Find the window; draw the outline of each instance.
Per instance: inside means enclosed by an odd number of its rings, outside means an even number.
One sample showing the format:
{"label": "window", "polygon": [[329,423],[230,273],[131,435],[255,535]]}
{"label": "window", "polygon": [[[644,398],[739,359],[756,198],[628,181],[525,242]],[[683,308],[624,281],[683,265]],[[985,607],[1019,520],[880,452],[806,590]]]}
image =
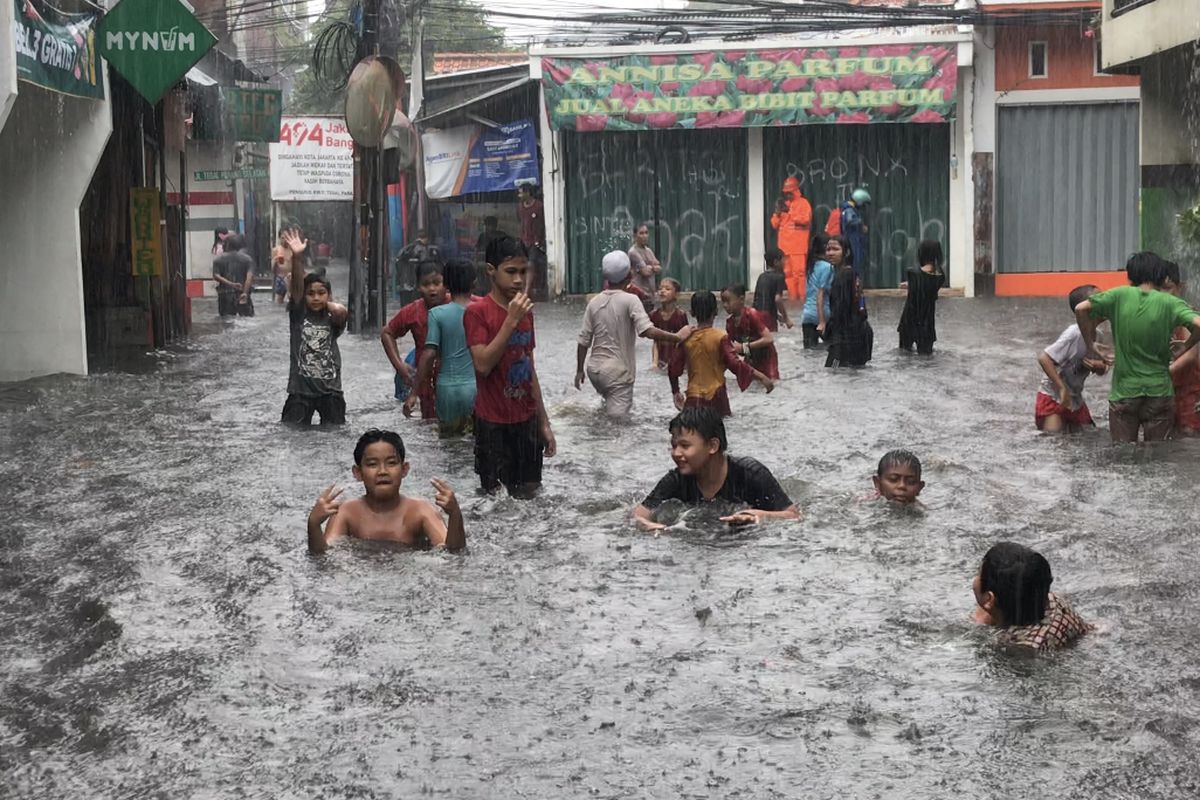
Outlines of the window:
{"label": "window", "polygon": [[1120,14],[1148,4],[1155,0],[1113,0],[1113,4],[1112,16],[1117,16]]}
{"label": "window", "polygon": [[1048,75],[1047,62],[1047,43],[1044,41],[1034,41],[1029,43],[1029,76],[1032,78],[1046,78]]}
{"label": "window", "polygon": [[1094,76],[1104,76],[1107,74],[1104,72],[1102,55],[1101,42],[1097,39],[1093,41],[1094,57]]}

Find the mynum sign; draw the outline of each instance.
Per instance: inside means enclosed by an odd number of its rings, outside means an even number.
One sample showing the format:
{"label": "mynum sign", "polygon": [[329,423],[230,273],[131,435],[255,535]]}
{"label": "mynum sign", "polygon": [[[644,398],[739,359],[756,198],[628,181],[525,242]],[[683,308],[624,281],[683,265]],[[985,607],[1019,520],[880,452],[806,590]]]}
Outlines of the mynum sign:
{"label": "mynum sign", "polygon": [[218,40],[177,0],[122,0],[102,20],[98,33],[101,53],[141,95],[151,103],[156,103]]}
{"label": "mynum sign", "polygon": [[896,122],[934,123],[953,118],[956,103],[957,55],[954,45],[888,45],[867,47],[656,54],[638,54],[606,59],[542,58],[542,84],[551,123],[554,128],[586,131],[666,128],[753,127],[802,124]]}

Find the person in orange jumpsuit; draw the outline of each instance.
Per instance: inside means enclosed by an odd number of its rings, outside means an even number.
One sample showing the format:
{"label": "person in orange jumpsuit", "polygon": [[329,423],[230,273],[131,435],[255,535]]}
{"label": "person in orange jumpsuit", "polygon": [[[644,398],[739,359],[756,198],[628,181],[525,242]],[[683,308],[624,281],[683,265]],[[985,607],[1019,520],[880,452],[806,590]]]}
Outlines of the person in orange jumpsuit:
{"label": "person in orange jumpsuit", "polygon": [[804,298],[806,265],[812,221],[812,205],[801,193],[799,181],[793,176],[786,179],[783,185],[782,192],[771,218],[771,225],[777,232],[777,246],[785,255],[784,270],[790,299]]}

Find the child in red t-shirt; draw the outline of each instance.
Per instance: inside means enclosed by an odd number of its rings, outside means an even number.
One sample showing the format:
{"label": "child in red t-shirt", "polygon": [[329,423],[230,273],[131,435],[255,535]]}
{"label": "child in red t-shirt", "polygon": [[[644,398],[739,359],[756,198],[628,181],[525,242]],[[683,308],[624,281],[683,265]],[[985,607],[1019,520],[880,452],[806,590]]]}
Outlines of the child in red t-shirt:
{"label": "child in red t-shirt", "polygon": [[[677,306],[678,293],[682,290],[680,283],[672,278],[663,278],[660,283],[657,292],[661,307],[650,313],[650,321],[659,329],[673,333],[677,332],[688,324],[688,315]],[[652,353],[653,368],[661,370],[667,367],[678,344],[668,342],[654,340]]]}
{"label": "child in red t-shirt", "polygon": [[[420,297],[401,308],[382,330],[380,338],[386,355],[395,369],[398,398],[402,386],[412,387],[416,377],[416,371],[399,353],[397,341],[411,330],[417,356],[423,351],[428,330],[428,309],[445,303],[448,299],[443,283],[442,266],[436,262],[426,261],[418,266],[418,278]],[[430,381],[417,388],[423,419],[436,419],[435,389],[437,369],[435,365]]]}
{"label": "child in red t-shirt", "polygon": [[721,294],[721,302],[727,314],[726,331],[736,351],[758,370],[773,380],[779,380],[779,373],[776,348],[773,343],[773,336],[761,312],[745,306],[746,285],[735,284],[726,288]]}
{"label": "child in red t-shirt", "polygon": [[499,235],[486,246],[487,271],[492,284],[490,293],[472,303],[465,311],[463,323],[476,374],[477,388],[474,411],[475,468],[485,492],[494,492],[502,483],[513,497],[528,498],[540,487],[543,457],[554,457],[557,445],[546,412],[533,360],[535,341],[532,302],[525,292],[529,279],[529,262],[524,244],[506,235]]}

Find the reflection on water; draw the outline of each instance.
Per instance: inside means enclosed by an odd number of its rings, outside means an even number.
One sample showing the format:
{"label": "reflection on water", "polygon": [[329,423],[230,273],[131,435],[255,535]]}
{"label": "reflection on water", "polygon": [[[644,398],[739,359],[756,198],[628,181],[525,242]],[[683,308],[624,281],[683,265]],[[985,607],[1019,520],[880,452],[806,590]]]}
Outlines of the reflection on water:
{"label": "reflection on water", "polygon": [[[731,450],[764,460],[806,509],[805,521],[732,531],[693,511],[658,538],[630,530],[625,515],[670,465],[666,424],[672,413],[665,377],[642,370],[634,418],[617,426],[595,413],[598,398],[570,387],[580,306],[538,307],[538,365],[560,446],[538,500],[476,497],[469,442],[440,443],[434,430],[401,418],[378,341],[346,337],[342,346],[351,427],[343,431],[290,432],[276,425],[287,378],[286,322],[278,308],[203,335],[147,373],[47,379],[0,388],[0,474],[12,513],[0,536],[0,766],[7,797],[410,797],[422,793],[454,797],[1195,797],[1200,790],[1200,672],[1196,621],[1199,449],[1194,441],[1140,452],[1111,448],[1103,431],[1071,440],[1042,439],[1032,430],[1037,354],[1068,322],[1061,301],[945,301],[938,310],[943,340],[931,361],[888,351],[900,304],[880,299],[871,305],[880,341],[871,368],[833,373],[798,347],[799,332],[780,334],[784,383],[770,397],[756,390],[732,396]],[[334,480],[349,483],[352,443],[367,426],[398,427],[410,446],[410,491],[426,496],[430,476],[447,476],[464,498],[471,547],[466,557],[345,544],[320,559],[306,555],[303,519],[319,491]],[[986,631],[969,627],[970,581],[987,546],[1002,538],[1030,544],[1049,556],[1059,589],[1105,630],[1050,658],[1014,658],[992,650]],[[862,502],[877,457],[901,445],[924,458],[928,512],[916,515]],[[1087,396],[1102,419],[1104,380],[1093,380]]]}

